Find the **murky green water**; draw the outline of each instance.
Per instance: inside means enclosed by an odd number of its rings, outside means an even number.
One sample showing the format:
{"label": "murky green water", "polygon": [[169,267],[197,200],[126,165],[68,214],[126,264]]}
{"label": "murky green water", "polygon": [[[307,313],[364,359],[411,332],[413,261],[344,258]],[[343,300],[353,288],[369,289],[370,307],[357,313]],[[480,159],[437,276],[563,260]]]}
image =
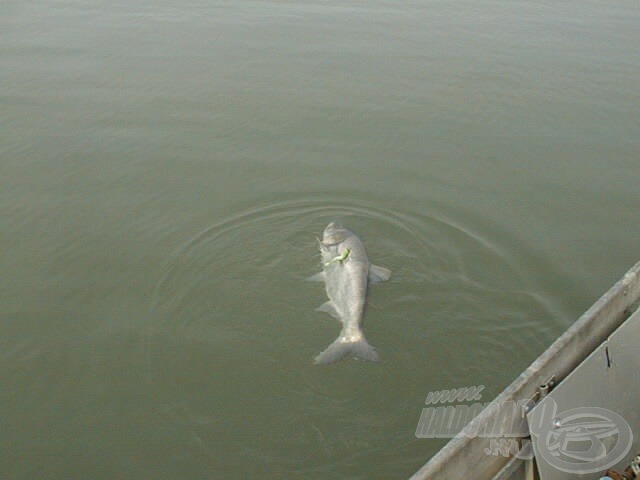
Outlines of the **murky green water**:
{"label": "murky green water", "polygon": [[[0,477],[10,479],[406,478],[444,443],[413,436],[428,391],[483,384],[485,401],[495,395],[640,257],[640,135],[640,8],[637,2],[392,2],[170,1],[145,2],[6,1],[0,9]],[[372,261],[393,270],[393,281],[372,287],[365,329],[382,360],[378,365],[348,360],[326,368],[312,366],[312,359],[338,335],[337,323],[313,309],[326,299],[321,285],[302,281],[320,267],[314,238],[335,218],[362,236]]]}

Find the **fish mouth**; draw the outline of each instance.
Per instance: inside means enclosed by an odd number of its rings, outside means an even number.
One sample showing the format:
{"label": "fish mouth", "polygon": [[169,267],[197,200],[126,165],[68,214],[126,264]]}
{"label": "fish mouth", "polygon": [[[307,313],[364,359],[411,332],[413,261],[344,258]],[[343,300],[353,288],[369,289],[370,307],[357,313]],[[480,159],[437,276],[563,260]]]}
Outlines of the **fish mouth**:
{"label": "fish mouth", "polygon": [[328,231],[336,229],[343,229],[343,226],[337,222],[333,221],[329,223],[325,229],[325,231]]}
{"label": "fish mouth", "polygon": [[344,239],[346,235],[345,228],[340,224],[336,222],[332,221],[327,226],[324,230],[323,235],[323,244],[330,245],[340,243]]}

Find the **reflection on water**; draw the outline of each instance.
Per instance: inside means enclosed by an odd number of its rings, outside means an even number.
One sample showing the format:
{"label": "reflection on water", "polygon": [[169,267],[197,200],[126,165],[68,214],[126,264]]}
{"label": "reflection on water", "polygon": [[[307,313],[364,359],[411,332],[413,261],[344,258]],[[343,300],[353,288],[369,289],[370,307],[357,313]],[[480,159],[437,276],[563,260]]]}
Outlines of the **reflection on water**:
{"label": "reflection on water", "polygon": [[[501,390],[638,258],[638,130],[640,12],[635,4],[504,2],[310,3],[189,1],[179,4],[91,2],[10,2],[0,8],[0,102],[4,125],[0,132],[0,367],[2,418],[0,478],[335,478],[406,477],[422,465],[443,443],[413,436],[427,392],[483,384],[484,401]],[[335,321],[313,310],[326,299],[323,288],[303,280],[319,268],[316,238],[330,220],[339,220],[362,238],[373,261],[394,271],[384,289],[372,285],[365,331],[383,360],[378,365],[350,360],[325,368],[313,366],[312,358],[335,338]]]}

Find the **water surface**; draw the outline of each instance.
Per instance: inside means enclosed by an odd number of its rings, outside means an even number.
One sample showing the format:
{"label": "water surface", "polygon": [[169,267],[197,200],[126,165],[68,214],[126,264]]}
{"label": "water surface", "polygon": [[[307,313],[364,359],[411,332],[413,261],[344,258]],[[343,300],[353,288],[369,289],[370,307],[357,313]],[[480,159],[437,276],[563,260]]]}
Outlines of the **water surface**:
{"label": "water surface", "polygon": [[[417,422],[428,391],[483,384],[488,402],[639,258],[640,96],[640,10],[636,2],[388,2],[171,1],[144,2],[8,1],[0,9],[0,379],[0,475],[4,478],[78,479],[83,478],[405,478],[419,468],[444,442],[414,438]],[[321,285],[302,281],[320,268],[315,238],[335,218],[361,235],[372,261],[393,270],[393,281],[372,287],[365,329],[382,360],[378,365],[348,360],[327,368],[314,367],[311,360],[337,336],[338,324],[314,309],[326,299]]]}

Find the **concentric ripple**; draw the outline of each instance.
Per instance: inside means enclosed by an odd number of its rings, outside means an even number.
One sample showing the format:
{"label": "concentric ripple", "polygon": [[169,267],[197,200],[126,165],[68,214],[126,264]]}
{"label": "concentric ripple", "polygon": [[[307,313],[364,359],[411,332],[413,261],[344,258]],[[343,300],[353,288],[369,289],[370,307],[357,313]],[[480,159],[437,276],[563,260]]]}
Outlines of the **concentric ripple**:
{"label": "concentric ripple", "polygon": [[[488,364],[513,352],[531,358],[543,349],[550,338],[549,318],[556,315],[550,299],[535,285],[518,259],[518,254],[497,242],[492,242],[455,218],[436,209],[428,213],[394,210],[370,202],[351,199],[326,199],[307,198],[281,200],[252,208],[207,227],[176,249],[168,261],[155,290],[153,305],[154,320],[175,334],[222,346],[233,344],[236,354],[244,348],[254,353],[258,350],[268,358],[290,355],[294,335],[301,362],[325,346],[323,341],[312,341],[300,324],[301,317],[315,323],[314,303],[322,300],[322,288],[301,281],[320,267],[315,239],[329,221],[339,220],[363,239],[372,262],[388,267],[393,271],[393,281],[376,289],[370,297],[367,319],[371,318],[371,337],[386,359],[395,357],[410,362],[421,358],[425,360],[443,348],[442,355],[456,348],[462,352],[460,370],[486,369]],[[477,360],[467,366],[470,350]],[[535,339],[527,338],[532,330],[536,332]],[[289,317],[298,318],[291,326]]]}
{"label": "concentric ripple", "polygon": [[[151,314],[150,349],[159,396],[178,416],[179,425],[211,459],[226,459],[225,468],[241,468],[257,472],[276,469],[290,478],[339,477],[337,472],[377,461],[380,452],[394,445],[397,465],[419,464],[426,447],[412,436],[426,393],[431,390],[486,384],[486,401],[505,386],[557,336],[561,310],[531,270],[538,263],[534,254],[525,251],[515,239],[471,215],[432,205],[427,213],[407,208],[389,208],[388,204],[345,197],[328,200],[324,197],[271,200],[208,226],[173,251],[156,286]],[[315,367],[311,359],[336,337],[340,327],[328,316],[313,310],[327,298],[321,284],[303,281],[321,267],[315,237],[333,220],[338,220],[361,236],[372,262],[392,269],[392,281],[371,287],[364,326],[368,341],[377,348],[382,361],[376,365],[347,360],[328,368]],[[226,446],[217,441],[223,434],[227,440]]]}

